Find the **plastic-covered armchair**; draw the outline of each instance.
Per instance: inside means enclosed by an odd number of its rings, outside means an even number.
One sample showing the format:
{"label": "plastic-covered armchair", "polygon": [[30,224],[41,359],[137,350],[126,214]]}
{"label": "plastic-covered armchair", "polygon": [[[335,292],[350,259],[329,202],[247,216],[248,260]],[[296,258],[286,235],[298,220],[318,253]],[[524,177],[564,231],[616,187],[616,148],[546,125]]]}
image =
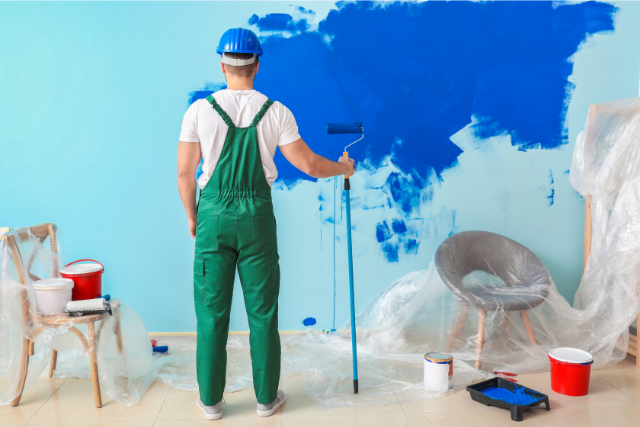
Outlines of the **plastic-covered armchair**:
{"label": "plastic-covered armchair", "polygon": [[[443,281],[462,303],[458,317],[447,346],[450,349],[468,317],[469,305],[479,311],[479,322],[476,353],[476,369],[480,369],[485,335],[485,322],[487,311],[519,311],[531,342],[537,346],[536,337],[527,312],[543,303],[548,295],[552,281],[548,270],[539,258],[530,250],[517,242],[498,234],[482,231],[468,231],[455,234],[448,238],[438,247],[435,258],[436,268]],[[499,279],[501,285],[481,286],[469,286],[465,279],[470,275],[479,271],[483,272]]]}

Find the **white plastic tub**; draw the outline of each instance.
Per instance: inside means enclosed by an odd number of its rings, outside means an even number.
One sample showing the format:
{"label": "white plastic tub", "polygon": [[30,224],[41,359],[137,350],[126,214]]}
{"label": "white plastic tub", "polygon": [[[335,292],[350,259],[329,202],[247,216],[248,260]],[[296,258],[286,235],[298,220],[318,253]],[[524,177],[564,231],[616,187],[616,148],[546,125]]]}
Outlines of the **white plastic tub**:
{"label": "white plastic tub", "polygon": [[74,285],[73,280],[65,278],[50,278],[34,282],[33,287],[35,291],[36,308],[38,313],[44,315],[51,315],[64,313],[64,310],[67,304],[72,298],[72,289]]}

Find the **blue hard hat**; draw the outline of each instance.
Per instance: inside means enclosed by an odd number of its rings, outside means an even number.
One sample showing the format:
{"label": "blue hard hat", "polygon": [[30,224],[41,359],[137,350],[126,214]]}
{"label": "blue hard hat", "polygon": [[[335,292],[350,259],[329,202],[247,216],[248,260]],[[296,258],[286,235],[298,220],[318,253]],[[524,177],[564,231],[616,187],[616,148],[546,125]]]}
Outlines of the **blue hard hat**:
{"label": "blue hard hat", "polygon": [[221,38],[216,52],[221,55],[225,52],[244,53],[255,54],[258,56],[262,56],[263,52],[258,37],[251,30],[240,28],[233,28],[226,31]]}

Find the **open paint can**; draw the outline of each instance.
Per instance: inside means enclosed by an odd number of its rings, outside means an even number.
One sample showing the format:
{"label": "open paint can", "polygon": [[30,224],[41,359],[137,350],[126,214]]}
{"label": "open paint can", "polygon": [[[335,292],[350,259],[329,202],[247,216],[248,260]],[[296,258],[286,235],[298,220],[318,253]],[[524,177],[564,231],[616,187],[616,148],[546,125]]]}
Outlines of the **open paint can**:
{"label": "open paint can", "polygon": [[453,357],[449,354],[433,352],[435,353],[429,353],[424,356],[424,383],[425,387],[428,391],[439,392],[447,392],[451,385],[451,379],[453,372]]}
{"label": "open paint can", "polygon": [[[94,299],[102,296],[102,275],[104,271],[104,267],[100,262],[89,259],[83,259],[68,264],[60,270],[61,277],[72,279],[74,284],[72,299],[75,301],[80,300]],[[81,262],[87,263],[77,264]]]}
{"label": "open paint can", "polygon": [[551,384],[552,390],[558,393],[570,396],[585,396],[588,392],[589,386],[591,365],[593,364],[593,358],[591,354],[583,350],[572,348],[557,348],[549,351],[549,356],[551,367]]}

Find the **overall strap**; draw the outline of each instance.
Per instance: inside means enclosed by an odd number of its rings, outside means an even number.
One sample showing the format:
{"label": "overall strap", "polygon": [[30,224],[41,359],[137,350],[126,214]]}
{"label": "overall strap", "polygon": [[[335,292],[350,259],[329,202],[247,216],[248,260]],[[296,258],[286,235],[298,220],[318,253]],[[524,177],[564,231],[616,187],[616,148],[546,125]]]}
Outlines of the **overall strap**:
{"label": "overall strap", "polygon": [[257,114],[249,127],[255,127],[263,117],[269,108],[273,103],[272,99],[268,99],[263,105],[261,109]]}
{"label": "overall strap", "polygon": [[233,122],[226,112],[221,108],[212,95],[209,95],[206,99],[212,106],[216,111],[229,127],[235,127],[234,123]]}

